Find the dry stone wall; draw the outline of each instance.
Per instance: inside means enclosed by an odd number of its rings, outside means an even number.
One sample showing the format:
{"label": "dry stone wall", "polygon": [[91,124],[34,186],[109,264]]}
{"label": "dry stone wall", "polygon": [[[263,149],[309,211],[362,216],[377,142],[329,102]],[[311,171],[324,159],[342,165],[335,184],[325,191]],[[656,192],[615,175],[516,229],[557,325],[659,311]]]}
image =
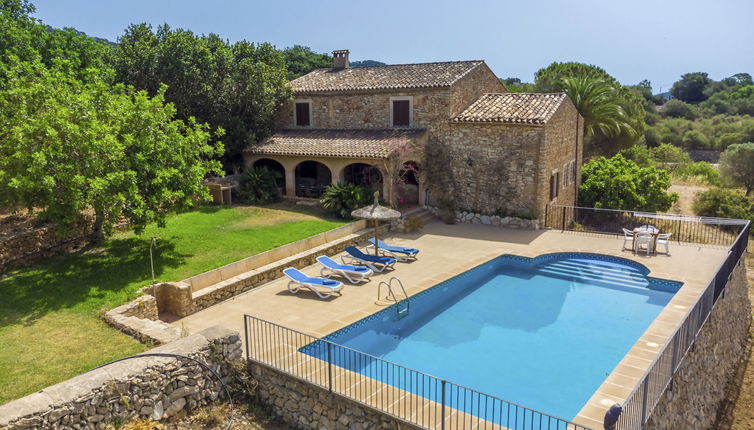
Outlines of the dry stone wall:
{"label": "dry stone wall", "polygon": [[375,429],[386,430],[401,429],[408,430],[421,428],[390,416],[382,412],[351,400],[315,385],[305,382],[266,366],[254,363],[252,367],[251,375],[258,383],[258,398],[292,428],[323,430],[349,430],[353,429],[368,430]]}
{"label": "dry stone wall", "polygon": [[726,288],[725,296],[719,300],[709,318],[698,335],[695,345],[681,363],[674,379],[672,389],[665,392],[646,424],[645,430],[664,430],[687,429],[705,430],[714,428],[717,413],[724,399],[727,385],[731,382],[737,364],[743,353],[751,322],[751,303],[748,296],[748,287],[745,264],[743,257],[734,270]]}
{"label": "dry stone wall", "polygon": [[87,221],[81,221],[74,226],[70,234],[65,236],[59,236],[57,227],[53,224],[48,224],[23,230],[11,235],[0,235],[0,273],[9,268],[28,264],[40,258],[60,252],[78,249],[90,242],[88,233],[91,233],[91,224]]}
{"label": "dry stone wall", "polygon": [[[11,430],[44,429],[104,429],[108,425],[141,418],[161,420],[174,415],[183,410],[190,411],[224,396],[220,384],[209,371],[189,360],[163,357],[146,357],[121,362],[88,372],[25,397],[0,406],[0,428]],[[153,349],[149,353],[168,353],[184,355],[196,358],[209,365],[224,379],[232,374],[231,365],[241,359],[241,343],[238,333],[219,327],[213,327],[166,345]]]}

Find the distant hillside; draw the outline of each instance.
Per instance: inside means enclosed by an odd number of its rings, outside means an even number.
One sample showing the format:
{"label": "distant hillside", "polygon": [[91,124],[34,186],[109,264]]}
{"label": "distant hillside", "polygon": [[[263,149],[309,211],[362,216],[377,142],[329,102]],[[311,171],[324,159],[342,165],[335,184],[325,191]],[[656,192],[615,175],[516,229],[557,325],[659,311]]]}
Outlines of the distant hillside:
{"label": "distant hillside", "polygon": [[352,61],[348,63],[352,67],[358,67],[377,66],[385,65],[387,64],[379,61],[371,60],[363,60],[359,61]]}

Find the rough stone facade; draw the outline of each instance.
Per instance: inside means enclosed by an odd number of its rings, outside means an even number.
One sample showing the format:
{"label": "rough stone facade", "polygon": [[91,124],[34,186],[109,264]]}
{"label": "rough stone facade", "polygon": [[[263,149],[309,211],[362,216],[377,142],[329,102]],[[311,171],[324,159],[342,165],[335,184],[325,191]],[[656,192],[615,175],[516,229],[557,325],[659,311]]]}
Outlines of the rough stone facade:
{"label": "rough stone facade", "polygon": [[[10,430],[43,429],[103,429],[110,425],[140,418],[148,418],[159,420],[172,416],[183,410],[190,411],[223,396],[220,384],[209,371],[189,360],[169,357],[145,357],[121,362],[88,372],[25,397],[0,406],[0,428]],[[149,353],[169,353],[189,356],[200,360],[218,372],[222,379],[232,374],[231,365],[241,359],[241,343],[238,333],[219,327],[213,327],[166,345],[150,350]]]}
{"label": "rough stone facade", "polygon": [[[528,217],[535,216],[544,217],[545,206],[549,203],[571,205],[576,203],[583,149],[583,121],[567,96],[550,118],[532,121],[528,118],[519,118],[506,122],[491,121],[471,122],[457,121],[453,119],[485,94],[500,94],[508,91],[485,63],[481,62],[479,66],[472,68],[448,86],[429,88],[319,91],[315,89],[296,90],[294,81],[295,98],[282,109],[279,115],[278,129],[295,128],[294,102],[310,102],[311,108],[311,129],[360,129],[391,128],[391,99],[404,97],[411,98],[411,127],[427,129],[427,141],[422,143],[420,162],[421,176],[419,201],[422,205],[447,206],[442,200],[453,205],[455,209],[490,215]],[[294,171],[298,163],[310,159],[328,165],[327,156],[304,158],[255,155],[255,159],[247,158],[247,166],[260,158],[269,158],[283,163],[287,187],[295,181]],[[363,161],[344,159],[330,162],[334,183],[345,165]],[[560,172],[557,198],[550,200],[550,175],[555,171]],[[526,105],[518,110],[526,116]],[[379,69],[372,72],[379,76]]]}
{"label": "rough stone facade", "polygon": [[[583,157],[583,121],[572,102],[563,103],[544,127],[544,140],[545,144],[541,146],[538,163],[540,169],[538,177],[537,198],[536,208],[539,216],[543,215],[544,208],[547,203],[562,205],[574,205],[577,201],[577,191],[581,181],[581,168]],[[560,173],[560,180],[558,197],[551,202],[549,198],[549,179],[552,171],[557,169]],[[572,161],[575,161],[575,175],[571,174],[565,166]]]}
{"label": "rough stone facade", "polygon": [[379,430],[417,429],[421,428],[339,395],[331,393],[321,387],[305,382],[266,366],[254,363],[252,367],[252,376],[258,383],[258,398],[276,414],[293,428],[321,430],[381,429]]}
{"label": "rough stone facade", "polygon": [[709,318],[699,333],[695,345],[680,365],[673,382],[673,389],[665,392],[648,420],[645,430],[663,430],[688,429],[703,430],[712,429],[715,424],[717,413],[724,399],[727,386],[731,381],[737,364],[743,353],[751,322],[751,303],[748,296],[748,285],[745,263],[743,257],[734,270],[726,288],[725,297],[719,300]]}

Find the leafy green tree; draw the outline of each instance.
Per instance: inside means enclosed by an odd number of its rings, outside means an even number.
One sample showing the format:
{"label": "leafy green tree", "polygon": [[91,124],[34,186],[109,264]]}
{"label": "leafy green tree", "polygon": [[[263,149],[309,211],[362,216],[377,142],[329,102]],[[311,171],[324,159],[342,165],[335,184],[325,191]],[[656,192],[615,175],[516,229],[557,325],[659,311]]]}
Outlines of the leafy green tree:
{"label": "leafy green tree", "polygon": [[361,207],[365,206],[370,203],[370,199],[369,190],[365,187],[349,183],[344,184],[334,184],[327,187],[321,200],[321,204],[326,208],[334,212],[339,217],[345,219],[350,219],[352,211]]}
{"label": "leafy green tree", "polygon": [[650,149],[651,153],[656,162],[666,164],[674,164],[682,166],[691,162],[691,159],[688,153],[684,151],[680,148],[670,144],[664,143]]}
{"label": "leafy green tree", "polygon": [[240,163],[241,151],[247,146],[265,138],[272,132],[277,111],[291,95],[283,54],[266,43],[256,45],[245,41],[230,44],[215,34],[199,36],[187,30],[174,30],[166,25],[160,26],[155,33],[148,24],[131,25],[120,38],[113,59],[117,80],[147,91],[151,95],[155,95],[162,83],[168,86],[164,99],[174,104],[179,118],[186,120],[191,117],[226,131],[224,140],[227,151],[223,160],[228,171]]}
{"label": "leafy green tree", "polygon": [[617,96],[617,90],[606,82],[586,76],[563,78],[563,90],[570,98],[578,111],[584,119],[584,130],[587,136],[593,136],[598,135],[606,137],[615,137],[623,134],[632,138],[640,134],[643,130],[643,126],[632,122],[628,117]]}
{"label": "leafy green tree", "polygon": [[0,205],[8,207],[24,206],[31,211],[40,210],[42,217],[68,227],[81,218],[84,211],[92,210],[95,216],[95,236],[101,240],[112,231],[113,225],[123,219],[128,220],[138,233],[149,223],[164,224],[169,211],[191,207],[196,197],[207,197],[207,190],[201,180],[209,173],[218,173],[221,164],[213,160],[222,153],[222,144],[209,145],[210,135],[206,127],[191,120],[186,123],[174,119],[175,109],[164,101],[164,88],[152,99],[145,92],[121,85],[112,86],[101,80],[83,82],[61,70],[49,69],[38,61],[31,63],[18,63],[9,68],[6,88],[0,90]]}
{"label": "leafy green tree", "polygon": [[623,150],[618,153],[622,155],[628,160],[635,162],[638,166],[643,167],[652,167],[656,165],[655,160],[650,149],[646,145],[638,144]]}
{"label": "leafy green tree", "polygon": [[750,199],[740,194],[734,190],[721,188],[714,188],[700,193],[695,197],[692,208],[697,215],[704,216],[754,220],[754,202]]}
{"label": "leafy green tree", "polygon": [[706,135],[696,130],[690,130],[685,132],[682,139],[684,148],[689,150],[694,149],[706,149],[711,145]]}
{"label": "leafy green tree", "polygon": [[243,173],[240,179],[239,190],[239,197],[241,201],[252,204],[267,204],[279,200],[280,196],[277,181],[281,178],[281,174],[277,171],[269,169],[265,167],[250,169]]}
{"label": "leafy green tree", "polygon": [[671,95],[675,98],[688,103],[697,103],[703,101],[708,97],[705,94],[705,90],[710,83],[710,80],[707,73],[699,72],[687,73],[683,75],[680,80],[674,83],[670,91]]}
{"label": "leafy green tree", "polygon": [[[70,28],[61,30],[51,28],[30,16],[36,10],[31,3],[25,0],[0,0],[0,64],[8,64],[17,59],[24,61],[40,61],[47,66],[64,70],[82,80],[108,78],[110,74],[108,65],[112,48],[106,41],[98,41]],[[0,73],[0,86],[3,80]]]}
{"label": "leafy green tree", "polygon": [[675,171],[674,174],[680,178],[688,181],[691,180],[696,180],[715,186],[719,186],[721,182],[719,171],[713,167],[710,163],[703,161],[688,163]]}
{"label": "leafy green tree", "polygon": [[638,142],[643,135],[645,110],[643,100],[634,89],[621,86],[619,82],[604,70],[596,66],[573,62],[563,63],[556,62],[538,71],[535,75],[535,89],[541,92],[565,91],[577,107],[581,115],[587,118],[585,148],[586,155],[602,154],[611,155]]}
{"label": "leafy green tree", "polygon": [[747,196],[751,194],[754,189],[754,143],[749,142],[741,144],[735,144],[728,147],[720,156],[720,173],[724,181],[732,185],[743,187]]}
{"label": "leafy green tree", "polygon": [[662,106],[662,115],[675,118],[684,118],[690,120],[698,119],[699,113],[695,106],[689,104],[677,99],[671,99]]}
{"label": "leafy green tree", "polygon": [[588,207],[650,211],[667,211],[678,198],[677,193],[666,193],[670,185],[670,174],[665,170],[652,167],[641,167],[619,154],[611,158],[600,157],[585,164],[582,169],[582,183],[579,188],[579,201]]}
{"label": "leafy green tree", "polygon": [[566,62],[564,63],[554,62],[548,66],[535,72],[535,84],[538,92],[556,92],[563,91],[564,87],[563,81],[565,78],[582,77],[586,77],[606,83],[615,87],[619,85],[617,81],[603,69],[599,67],[576,62]]}
{"label": "leafy green tree", "polygon": [[315,53],[309,47],[298,45],[282,50],[288,72],[288,79],[292,80],[296,78],[304,75],[315,69],[322,68],[331,68],[333,63],[331,56],[324,54]]}

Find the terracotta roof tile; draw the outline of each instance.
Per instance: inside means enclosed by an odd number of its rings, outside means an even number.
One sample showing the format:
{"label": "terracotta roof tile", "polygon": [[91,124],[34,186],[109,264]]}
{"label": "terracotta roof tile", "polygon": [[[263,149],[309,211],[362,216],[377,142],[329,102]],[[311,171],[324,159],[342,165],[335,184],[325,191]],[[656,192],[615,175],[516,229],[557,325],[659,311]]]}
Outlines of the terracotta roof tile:
{"label": "terracotta roof tile", "polygon": [[245,152],[253,154],[276,155],[309,156],[352,158],[387,158],[393,149],[385,143],[396,139],[415,139],[425,134],[426,130],[422,129],[302,129],[291,129],[279,132],[261,142],[246,149]]}
{"label": "terracotta roof tile", "polygon": [[294,92],[298,93],[381,90],[388,89],[407,89],[449,87],[459,79],[484,62],[480,61],[471,61],[443,62],[344,68],[346,69],[317,69],[303,76],[291,81]]}
{"label": "terracotta roof tile", "polygon": [[505,93],[503,94],[484,94],[465,110],[453,119],[454,122],[488,122],[534,124],[544,124],[549,120],[566,97],[565,93]]}

